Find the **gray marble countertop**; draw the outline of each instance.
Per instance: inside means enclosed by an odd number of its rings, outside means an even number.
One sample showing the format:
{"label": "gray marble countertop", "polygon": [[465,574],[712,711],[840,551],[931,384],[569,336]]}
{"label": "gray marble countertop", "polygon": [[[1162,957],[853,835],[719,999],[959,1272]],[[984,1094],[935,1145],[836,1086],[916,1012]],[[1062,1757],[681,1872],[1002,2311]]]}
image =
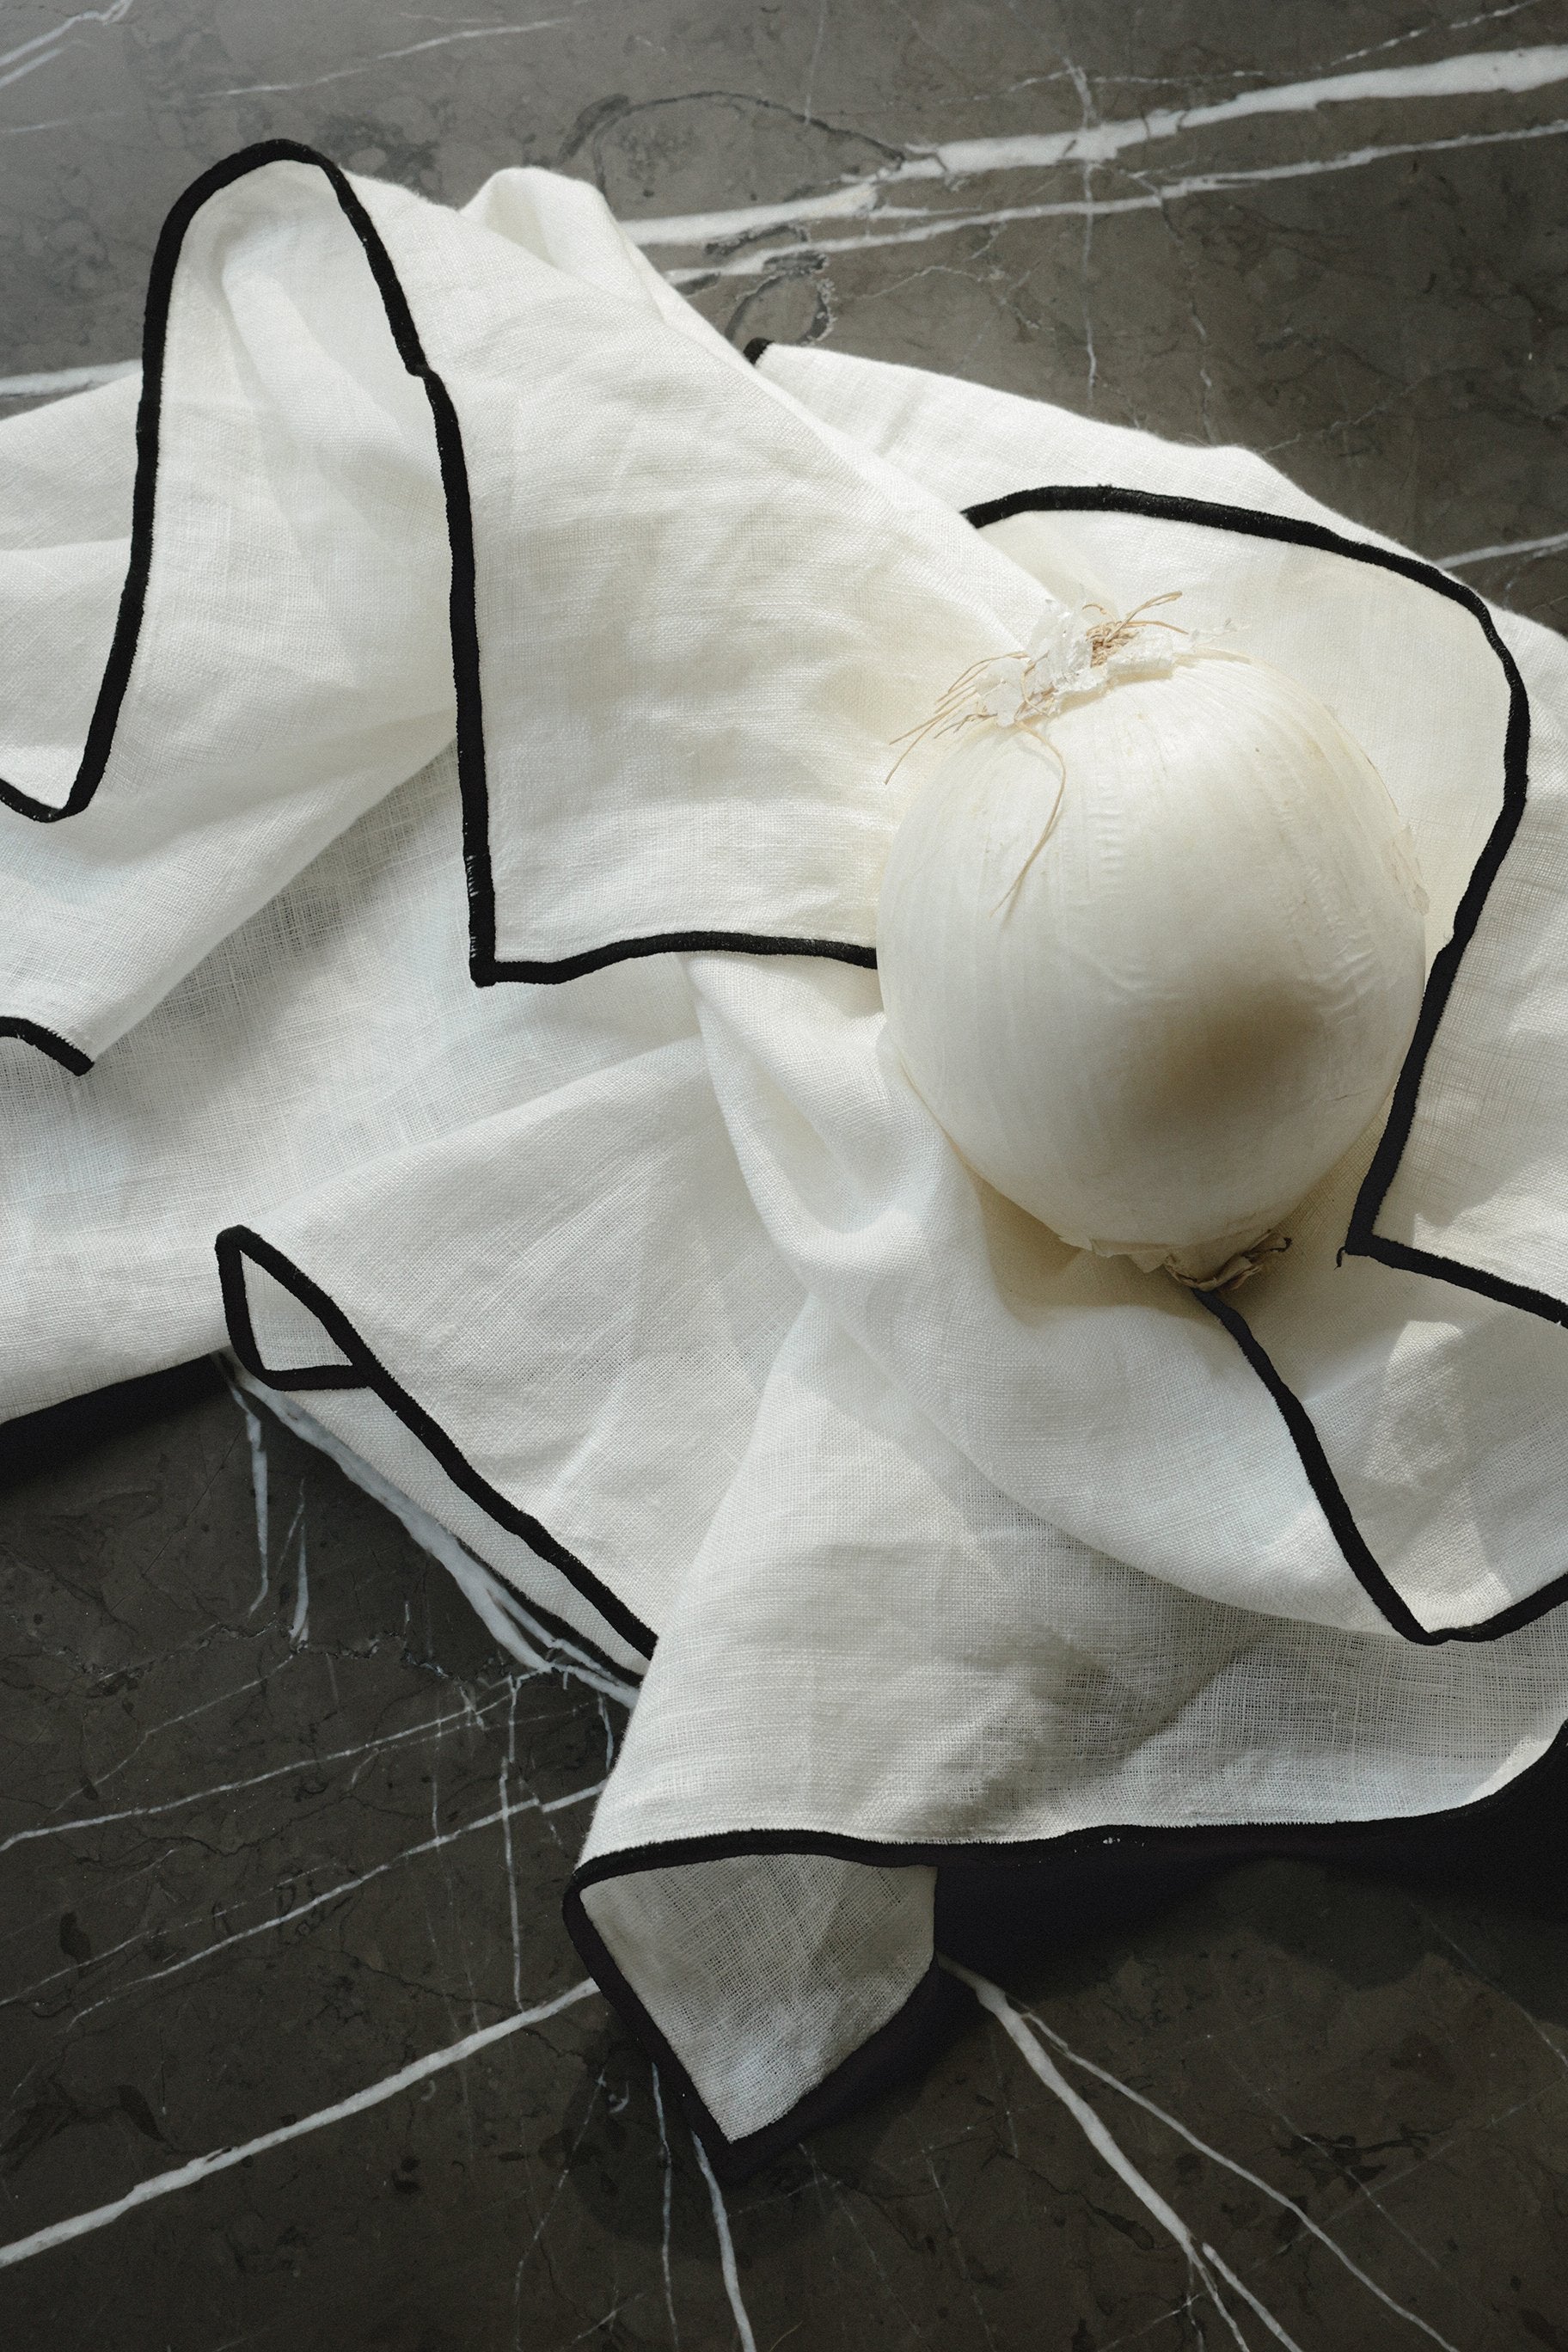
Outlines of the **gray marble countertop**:
{"label": "gray marble countertop", "polygon": [[[0,2065],[0,2339],[58,2351],[552,2352],[571,2345],[1084,2352],[1284,2342],[1308,2352],[1568,2352],[1568,1953],[1559,1849],[1500,1885],[1255,1864],[1138,1920],[1060,1923],[1019,1978],[1056,2051],[1057,2082],[1039,2079],[982,2014],[925,2077],[721,2194],[638,2049],[598,1997],[551,2007],[582,1979],[558,1901],[623,1717],[591,1690],[501,1657],[441,1567],[288,1430],[258,1421],[214,1378],[134,1426],[18,1465],[1,1500]],[[14,0],[0,20],[0,400],[14,410],[133,361],[147,261],[166,206],[197,171],[246,142],[281,134],[449,202],[518,161],[591,176],[688,296],[734,340],[811,341],[962,374],[1176,437],[1247,443],[1331,505],[1451,565],[1485,593],[1552,623],[1567,608],[1568,7],[1401,0],[547,0],[389,7],[381,0]],[[1181,2229],[1233,2274],[1234,2331],[1190,2274]]]}

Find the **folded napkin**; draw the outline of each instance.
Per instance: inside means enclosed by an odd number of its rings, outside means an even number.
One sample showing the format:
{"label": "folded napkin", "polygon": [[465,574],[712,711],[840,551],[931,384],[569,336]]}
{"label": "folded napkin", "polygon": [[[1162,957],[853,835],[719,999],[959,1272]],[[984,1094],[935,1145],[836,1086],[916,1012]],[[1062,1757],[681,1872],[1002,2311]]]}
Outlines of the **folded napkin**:
{"label": "folded napkin", "polygon": [[[1180,446],[961,382],[808,348],[737,354],[662,282],[582,183],[505,171],[455,213],[274,142],[209,172],[174,209],[153,265],[142,375],[22,416],[0,431],[0,1197],[7,1268],[0,1412],[15,1414],[223,1346],[284,1410],[456,1536],[601,1683],[642,1687],[566,1904],[584,1958],[682,2088],[716,2165],[734,2176],[928,2046],[954,1995],[933,1953],[936,1885],[1093,1840],[1405,1818],[1483,1803],[1547,1752],[1568,1714],[1568,646],[1314,501],[1244,451]],[[895,751],[968,665],[1025,646],[1086,581],[1125,611],[1179,588],[1182,620],[1300,678],[1371,754],[1411,830],[1431,905],[1424,1016],[1387,1111],[1286,1223],[1291,1250],[1230,1297],[1068,1248],[972,1175],[915,1095],[884,1032],[873,950],[879,872],[921,764]]]}

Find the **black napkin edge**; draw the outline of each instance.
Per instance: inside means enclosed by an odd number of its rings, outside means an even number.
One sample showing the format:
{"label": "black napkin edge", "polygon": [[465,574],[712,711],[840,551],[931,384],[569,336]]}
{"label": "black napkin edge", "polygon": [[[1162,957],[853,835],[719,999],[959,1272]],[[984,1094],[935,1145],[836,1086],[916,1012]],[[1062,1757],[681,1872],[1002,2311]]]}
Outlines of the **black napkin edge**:
{"label": "black napkin edge", "polygon": [[[0,777],[0,803],[38,824],[54,824],[79,814],[91,803],[104,777],[141,636],[152,568],[168,329],[174,286],[185,237],[202,206],[237,180],[278,163],[295,163],[321,171],[366,257],[399,359],[424,389],[431,411],[442,484],[451,563],[449,621],[457,716],[456,748],[468,910],[470,980],[479,987],[505,983],[558,984],[619,961],[668,952],[734,952],[826,957],[874,969],[876,950],[870,943],[711,928],[672,930],[602,943],[556,959],[499,958],[496,895],[492,866],[471,495],[460,425],[447,386],[425,352],[406,295],[384,243],[342,170],[322,152],[297,141],[278,137],[247,146],[198,175],[175,201],[163,223],[151,265],[145,305],[129,557],[110,645],[79,766],[65,801],[50,803]],[[93,1066],[89,1055],[37,1024],[16,1016],[0,1018],[0,1034],[17,1034],[79,1076]]]}
{"label": "black napkin edge", "polygon": [[[1430,1812],[1339,1822],[1102,1826],[1026,1841],[886,1841],[812,1830],[771,1829],[709,1833],[618,1850],[577,1865],[562,1899],[569,1937],[601,1992],[673,2087],[720,2180],[740,2185],[806,2137],[837,2123],[930,2064],[975,2011],[972,1993],[942,1966],[943,1955],[985,1972],[1011,1943],[1015,1963],[1029,1949],[1017,1924],[1032,1893],[1036,1910],[1069,1908],[1067,1940],[1080,1940],[1104,1924],[1103,1897],[1112,1887],[1111,1921],[1151,1914],[1223,1873],[1254,1861],[1297,1860],[1385,1877],[1437,1878],[1450,1889],[1468,1874],[1488,1886],[1502,1882],[1540,1889],[1543,1840],[1553,1824],[1559,1836],[1568,1787],[1568,1723],[1544,1753],[1499,1790]],[[732,1857],[767,1853],[826,1854],[878,1868],[924,1866],[937,1870],[932,1960],[900,2009],[776,2120],[734,2140],[727,2138],[683,2064],[598,1934],[583,1901],[584,1891],[604,1880]]]}
{"label": "black napkin edge", "polygon": [[[494,1521],[557,1569],[617,1634],[643,1656],[652,1655],[656,1637],[605,1581],[531,1515],[510,1501],[472,1465],[457,1443],[394,1376],[334,1299],[279,1248],[247,1226],[234,1224],[218,1234],[216,1244],[231,1349],[251,1378],[279,1391],[365,1387],[371,1389],[426,1450],[451,1482]],[[341,1365],[268,1368],[259,1354],[247,1304],[246,1262],[257,1264],[312,1315],[345,1360]]]}

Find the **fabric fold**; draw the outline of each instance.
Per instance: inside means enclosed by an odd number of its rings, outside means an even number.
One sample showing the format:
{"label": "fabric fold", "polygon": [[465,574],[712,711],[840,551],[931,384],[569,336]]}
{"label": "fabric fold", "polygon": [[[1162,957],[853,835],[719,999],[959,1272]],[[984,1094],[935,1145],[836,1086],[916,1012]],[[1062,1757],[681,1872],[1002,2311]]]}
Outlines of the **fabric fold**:
{"label": "fabric fold", "polygon": [[[647,293],[643,264],[610,267],[601,214],[586,275],[543,258],[553,238],[584,243],[586,215],[513,188],[461,215],[346,173],[304,147],[274,141],[220,164],[187,191],[167,221],[153,268],[123,575],[106,647],[108,576],[71,541],[13,559],[12,604],[54,587],[54,620],[72,646],[62,686],[20,664],[16,702],[34,740],[3,746],[5,805],[47,830],[6,839],[33,919],[14,948],[12,1015],[92,1058],[374,799],[422,766],[457,731],[474,981],[562,980],[623,958],[699,943],[870,961],[888,745],[975,652],[1028,635],[1040,592],[933,499],[887,492],[877,460],[845,448]],[[156,920],[136,932],[118,921],[98,878],[133,863]],[[704,472],[725,479],[721,520],[689,494]],[[792,829],[803,795],[819,814],[809,839]],[[123,462],[104,498],[125,505]]]}
{"label": "fabric fold", "polygon": [[[15,919],[0,950],[1,1233],[10,1273],[1,1409],[15,1414],[227,1344],[252,1384],[426,1519],[567,1633],[605,1691],[642,1687],[566,1906],[588,1961],[689,2094],[716,2163],[742,2168],[913,2058],[952,2014],[938,1933],[954,1874],[1058,1854],[1077,1841],[1302,1835],[1492,1803],[1552,1747],[1568,1712],[1568,1345],[1567,652],[1236,451],[1185,448],[927,373],[773,345],[752,371],[660,282],[590,188],[535,172],[500,174],[459,215],[278,142],[207,174],[175,210],[154,273],[143,386],[114,386],[4,427],[0,606],[13,686],[0,730],[0,866]],[[1369,750],[1412,831],[1430,903],[1427,1011],[1392,1105],[1286,1223],[1290,1248],[1237,1297],[1210,1299],[1060,1242],[971,1174],[910,1085],[885,1027],[874,960],[881,862],[931,748],[899,752],[966,663],[1020,647],[1056,599],[1130,606],[1176,589],[1179,621],[1297,675]]]}
{"label": "fabric fold", "polygon": [[571,276],[474,221],[514,219],[500,198],[463,218],[384,187],[365,191],[460,432],[473,535],[474,662],[458,667],[458,736],[476,981],[562,982],[616,960],[700,946],[870,963],[897,737],[923,719],[954,672],[984,651],[1024,641],[1048,601],[1037,583],[943,507],[817,426],[701,335],[683,331],[595,255],[593,281]]}
{"label": "fabric fold", "polygon": [[[932,1956],[931,1871],[962,1872],[1008,1858],[1021,1866],[1072,1839],[1248,1824],[1299,1828],[1431,1812],[1487,1801],[1544,1755],[1562,1721],[1568,1621],[1560,1613],[1485,1647],[1417,1648],[1385,1628],[1355,1633],[1205,1601],[1092,1550],[1006,1498],[932,1427],[821,1307],[810,1303],[777,1355],[749,1445],[666,1622],[574,1885],[593,1935],[609,1953],[619,1996],[645,2009],[723,2138],[745,2141],[809,2096],[848,2045],[822,2040],[824,2016],[868,2042],[914,1993]],[[783,1903],[793,1925],[768,1927]]]}
{"label": "fabric fold", "polygon": [[[199,180],[170,215],[153,262],[132,476],[129,386],[86,396],[123,438],[93,467],[101,538],[84,543],[44,508],[0,557],[0,607],[17,648],[0,738],[0,853],[12,917],[0,957],[0,1011],[50,1029],[94,1059],[369,805],[424,766],[453,734],[453,699],[446,622],[449,559],[430,405],[407,368],[356,231],[321,171],[292,161],[257,165],[242,155]],[[74,402],[22,421],[37,472],[68,476],[79,446]]]}
{"label": "fabric fold", "polygon": [[286,1391],[368,1387],[474,1504],[552,1564],[636,1651],[648,1653],[754,1421],[757,1393],[798,1306],[798,1289],[757,1223],[717,1114],[699,1040],[690,1033],[589,1071],[529,1103],[355,1168],[217,1239],[231,1340],[252,1375]]}

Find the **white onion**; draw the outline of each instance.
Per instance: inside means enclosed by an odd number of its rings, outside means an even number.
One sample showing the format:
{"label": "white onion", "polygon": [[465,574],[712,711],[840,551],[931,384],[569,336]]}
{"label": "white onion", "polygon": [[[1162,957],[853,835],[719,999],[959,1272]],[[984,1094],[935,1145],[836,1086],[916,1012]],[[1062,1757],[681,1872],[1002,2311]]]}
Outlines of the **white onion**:
{"label": "white onion", "polygon": [[1408,835],[1376,769],[1323,705],[1279,670],[1218,649],[1121,651],[1091,677],[1080,639],[1077,673],[1035,718],[1005,723],[1018,685],[973,709],[898,828],[882,884],[877,942],[888,1024],[912,1083],[961,1154],[981,1176],[1071,1244],[1200,1279],[1258,1245],[1342,1154],[1385,1100],[1413,1033],[1424,982],[1424,902]]}

